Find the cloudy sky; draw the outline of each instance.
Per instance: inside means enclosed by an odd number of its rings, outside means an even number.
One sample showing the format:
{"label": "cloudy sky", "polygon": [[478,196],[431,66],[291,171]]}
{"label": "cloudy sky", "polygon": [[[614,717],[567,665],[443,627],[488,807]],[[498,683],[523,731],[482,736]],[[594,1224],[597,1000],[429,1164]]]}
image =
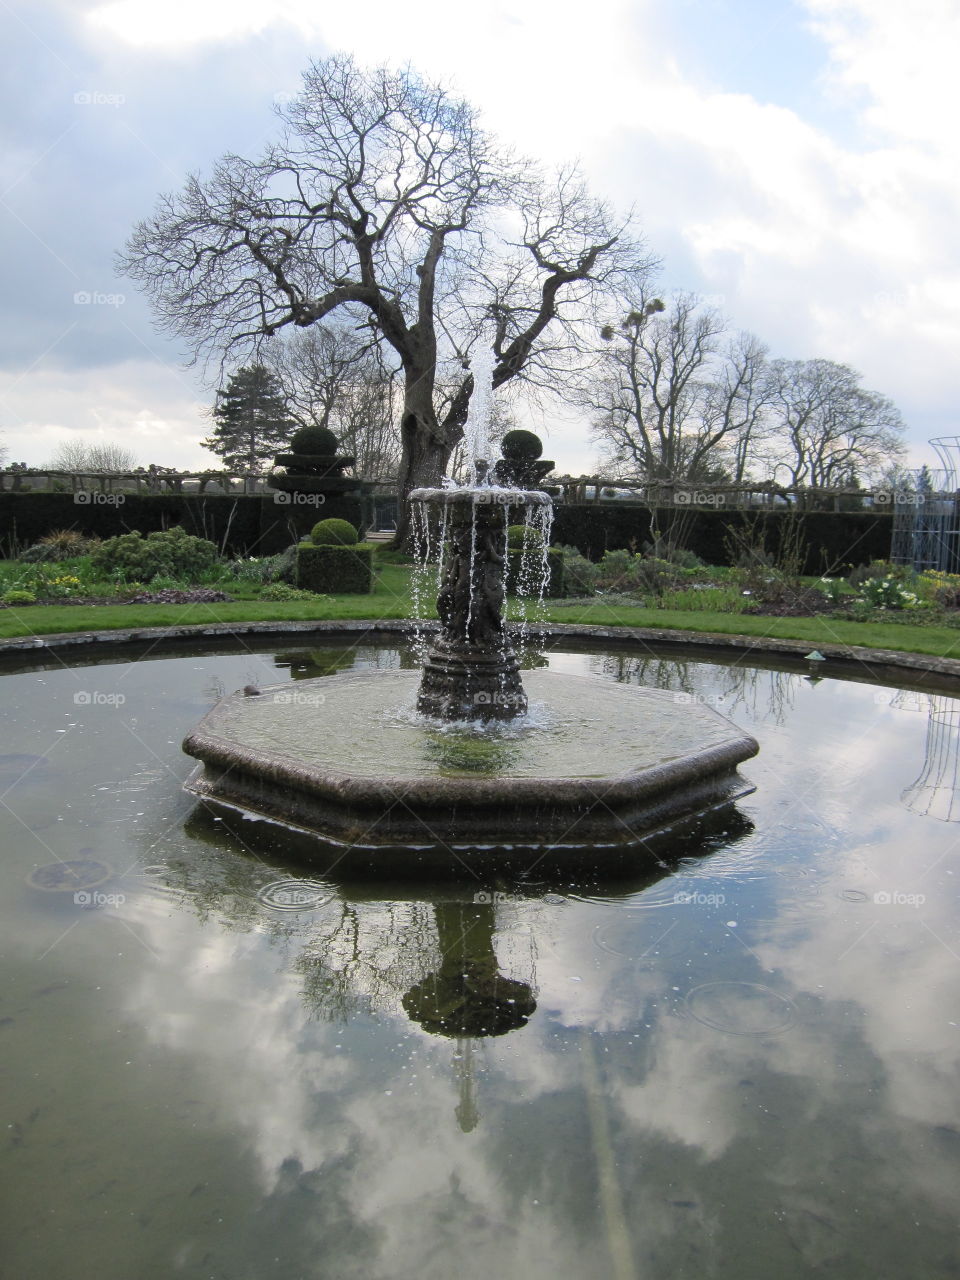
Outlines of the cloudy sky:
{"label": "cloudy sky", "polygon": [[[254,155],[277,128],[273,103],[296,91],[307,60],[345,50],[364,63],[410,64],[428,78],[441,80],[481,108],[485,124],[522,152],[553,162],[579,157],[596,194],[636,211],[652,251],[663,258],[662,289],[694,289],[722,307],[735,327],[756,332],[777,356],[839,360],[861,370],[866,386],[894,398],[908,423],[912,462],[935,461],[926,440],[958,431],[960,143],[954,125],[960,10],[952,0],[676,0],[494,0],[463,17],[445,0],[322,5],[312,0],[0,0],[0,40],[5,56],[0,205],[3,276],[0,355],[0,439],[12,460],[42,465],[65,437],[122,441],[142,462],[193,467],[213,460],[198,442],[210,429],[202,414],[213,396],[173,343],[155,334],[146,302],[113,271],[113,255],[162,191],[178,189],[188,171],[205,171],[224,150]],[[591,469],[595,455],[581,424],[540,422],[561,471]]]}

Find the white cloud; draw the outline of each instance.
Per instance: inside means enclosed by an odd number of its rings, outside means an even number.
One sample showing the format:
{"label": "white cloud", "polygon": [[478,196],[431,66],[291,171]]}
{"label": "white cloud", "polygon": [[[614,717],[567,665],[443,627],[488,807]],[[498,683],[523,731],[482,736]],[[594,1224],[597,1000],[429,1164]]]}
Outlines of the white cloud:
{"label": "white cloud", "polygon": [[[866,385],[893,396],[914,428],[915,443],[952,430],[957,391],[953,357],[960,334],[956,249],[960,178],[952,99],[960,16],[950,0],[923,0],[908,10],[890,0],[803,0],[808,24],[822,45],[822,63],[807,86],[825,109],[815,120],[793,99],[762,101],[735,87],[748,82],[749,60],[765,57],[764,41],[743,50],[718,81],[697,71],[697,25],[677,34],[653,5],[596,0],[587,23],[573,0],[503,0],[494,7],[455,14],[440,0],[424,0],[412,11],[376,0],[362,7],[319,7],[311,0],[163,0],[116,0],[89,9],[86,27],[91,46],[109,60],[125,45],[177,78],[189,47],[230,46],[256,60],[263,41],[289,49],[289,67],[335,48],[353,52],[360,62],[410,63],[428,77],[442,79],[479,106],[486,124],[519,149],[550,161],[579,155],[595,190],[623,207],[635,204],[652,248],[665,256],[665,284],[722,296],[734,327],[754,330],[779,356],[836,358],[860,369]],[[563,470],[591,469],[593,452],[579,424],[558,429],[549,449]],[[150,142],[157,154],[157,190],[170,187],[160,134]],[[773,16],[780,25],[798,22],[795,9],[784,4]],[[155,403],[156,416],[175,425],[183,413]],[[296,91],[297,74],[276,90]]]}

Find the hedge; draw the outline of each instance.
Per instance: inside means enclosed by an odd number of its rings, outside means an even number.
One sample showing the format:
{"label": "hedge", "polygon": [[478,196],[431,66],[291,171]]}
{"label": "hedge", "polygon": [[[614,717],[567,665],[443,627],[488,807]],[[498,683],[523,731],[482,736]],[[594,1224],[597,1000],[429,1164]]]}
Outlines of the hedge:
{"label": "hedge", "polygon": [[[869,512],[756,512],[737,510],[679,510],[672,508],[655,512],[660,535],[694,552],[709,564],[722,565],[731,563],[729,542],[741,547],[751,541],[754,529],[762,536],[765,548],[776,556],[797,532],[806,549],[803,573],[840,572],[846,568],[891,556],[892,515]],[[628,549],[639,551],[652,540],[652,512],[639,503],[611,502],[595,506],[557,505],[550,539],[556,544],[573,545],[590,560],[599,561],[605,550]]]}
{"label": "hedge", "polygon": [[317,495],[158,494],[154,495],[120,494],[91,496],[89,501],[79,503],[71,493],[0,493],[0,555],[9,555],[57,529],[72,528],[84,534],[105,539],[135,531],[147,534],[180,525],[190,534],[213,541],[226,556],[275,555],[310,531],[320,517],[345,518],[355,525],[362,525],[363,513],[358,498],[328,498],[326,502],[298,501],[300,497],[312,499]]}
{"label": "hedge", "polygon": [[[562,549],[555,547],[550,547],[548,563],[549,567],[548,581],[544,593],[545,597],[555,598],[564,596],[564,559]],[[524,553],[521,549],[509,549],[507,555],[506,588],[508,594],[523,594],[517,590],[522,560]],[[538,551],[534,550],[531,554],[531,558],[539,559]],[[540,570],[537,565],[535,581],[539,582]]]}
{"label": "hedge", "polygon": [[297,549],[296,584],[298,588],[324,594],[366,594],[372,590],[372,547],[361,543],[352,546],[322,545],[301,542]]}

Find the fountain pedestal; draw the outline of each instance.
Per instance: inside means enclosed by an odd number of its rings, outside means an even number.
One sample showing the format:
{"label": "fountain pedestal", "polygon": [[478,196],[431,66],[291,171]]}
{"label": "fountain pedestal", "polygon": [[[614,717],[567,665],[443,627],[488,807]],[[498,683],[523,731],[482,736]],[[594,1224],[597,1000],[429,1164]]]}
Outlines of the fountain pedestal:
{"label": "fountain pedestal", "polygon": [[442,630],[426,656],[416,709],[425,716],[448,721],[477,720],[510,720],[526,713],[528,704],[521,679],[518,658],[508,639],[503,620],[506,562],[506,529],[511,509],[549,508],[550,499],[540,492],[506,488],[481,487],[474,489],[422,489],[411,492],[411,501],[442,509],[441,584],[436,603]]}

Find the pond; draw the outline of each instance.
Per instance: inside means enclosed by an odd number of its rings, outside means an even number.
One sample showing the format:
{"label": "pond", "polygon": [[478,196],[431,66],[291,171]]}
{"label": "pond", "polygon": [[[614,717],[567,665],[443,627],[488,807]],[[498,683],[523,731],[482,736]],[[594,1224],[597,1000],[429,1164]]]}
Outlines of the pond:
{"label": "pond", "polygon": [[550,667],[595,680],[645,684],[716,708],[760,741],[760,754],[741,768],[757,789],[724,819],[680,835],[612,878],[601,864],[475,877],[466,866],[400,883],[361,876],[333,850],[304,866],[299,839],[268,823],[215,819],[180,789],[193,765],[179,743],[222,693],[357,668],[400,669],[414,660],[398,642],[312,641],[102,651],[69,668],[49,654],[6,663],[0,684],[6,727],[0,764],[0,910],[2,914],[3,1256],[10,1277],[201,1278],[426,1277],[757,1277],[948,1277],[960,1273],[956,1226],[960,1162],[960,960],[957,774],[960,704],[945,693],[824,678],[763,663],[556,645],[543,658]]}

